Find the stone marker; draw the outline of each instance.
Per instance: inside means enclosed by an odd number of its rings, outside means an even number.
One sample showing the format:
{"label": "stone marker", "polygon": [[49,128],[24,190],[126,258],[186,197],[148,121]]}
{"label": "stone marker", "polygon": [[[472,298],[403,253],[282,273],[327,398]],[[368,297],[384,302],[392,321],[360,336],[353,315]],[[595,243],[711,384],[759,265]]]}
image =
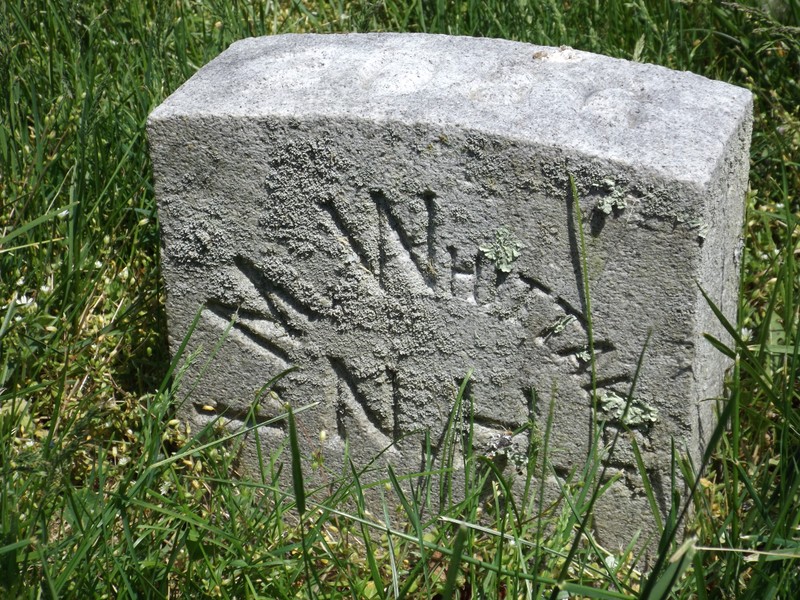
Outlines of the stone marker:
{"label": "stone marker", "polygon": [[[317,451],[332,472],[340,472],[346,440],[353,460],[361,466],[398,439],[382,457],[402,472],[421,470],[425,430],[435,451],[441,447],[459,383],[473,369],[467,395],[474,400],[474,446],[478,453],[523,456],[530,434],[507,435],[534,420],[534,437],[544,431],[551,398],[555,404],[549,455],[559,475],[583,468],[591,439],[593,404],[607,425],[602,443],[607,445],[617,430],[639,358],[650,335],[627,417],[664,509],[668,504],[671,443],[697,462],[714,423],[713,414],[727,364],[702,335],[726,336],[701,295],[700,287],[734,320],[753,99],[748,91],[692,74],[575,51],[498,40],[403,34],[277,36],[239,41],[203,68],[150,115],[149,132],[162,231],[170,342],[176,350],[201,304],[206,307],[188,348],[205,348],[182,389],[197,384],[181,412],[195,431],[221,414],[232,428],[245,423],[258,392],[269,379],[293,365],[300,366],[255,403],[256,422],[281,413],[283,403],[320,405],[298,417],[303,455]],[[597,505],[596,529],[602,543],[621,545],[652,520],[627,433],[607,465],[619,477]],[[260,442],[270,451],[286,441],[285,423],[261,427]],[[233,319],[233,327],[211,366],[197,382],[201,364]],[[597,392],[593,402],[587,309],[590,302]],[[252,473],[257,470],[256,453],[250,437],[241,460]],[[577,187],[581,215],[576,214],[569,176]],[[306,463],[305,472],[312,482],[326,479]],[[581,223],[587,250],[581,260]],[[589,278],[589,303],[584,292],[583,276]]]}

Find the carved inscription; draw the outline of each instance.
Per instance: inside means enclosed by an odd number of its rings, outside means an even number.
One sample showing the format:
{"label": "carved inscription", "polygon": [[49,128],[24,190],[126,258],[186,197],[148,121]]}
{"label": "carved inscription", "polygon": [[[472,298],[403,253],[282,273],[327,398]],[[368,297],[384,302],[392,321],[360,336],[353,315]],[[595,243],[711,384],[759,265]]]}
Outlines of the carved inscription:
{"label": "carved inscription", "polygon": [[[221,330],[232,322],[233,334],[278,371],[295,364],[328,382],[324,403],[331,416],[326,422],[340,439],[368,440],[375,449],[383,449],[406,434],[428,428],[435,443],[449,415],[441,410],[442,398],[451,397],[454,391],[441,383],[460,380],[470,368],[476,371],[467,393],[475,397],[474,421],[484,436],[519,429],[531,416],[531,390],[538,386],[547,389],[552,384],[540,375],[548,369],[568,375],[572,387],[564,391],[579,405],[592,388],[584,312],[554,292],[549,286],[515,267],[510,273],[499,273],[475,245],[468,246],[440,236],[440,199],[429,189],[408,201],[393,198],[380,189],[371,189],[358,204],[358,213],[340,199],[319,201],[302,226],[315,232],[314,250],[290,251],[274,243],[258,256],[239,252],[230,261],[226,291],[208,300],[207,315]],[[595,356],[615,352],[611,340],[596,340]],[[598,382],[601,387],[629,380],[629,373],[620,373]],[[231,409],[228,418],[244,420],[242,413]]]}

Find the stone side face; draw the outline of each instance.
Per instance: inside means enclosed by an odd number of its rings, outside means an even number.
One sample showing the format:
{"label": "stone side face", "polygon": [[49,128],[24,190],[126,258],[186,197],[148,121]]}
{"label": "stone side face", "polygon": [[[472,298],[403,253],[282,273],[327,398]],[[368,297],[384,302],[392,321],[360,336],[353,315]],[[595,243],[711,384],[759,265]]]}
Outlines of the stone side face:
{"label": "stone side face", "polygon": [[[233,428],[243,424],[261,386],[292,365],[300,366],[256,403],[257,420],[280,414],[284,403],[320,405],[298,418],[306,456],[320,449],[329,469],[340,470],[346,441],[354,461],[363,464],[396,441],[382,457],[404,473],[420,469],[424,431],[439,449],[460,381],[473,369],[468,392],[474,403],[474,446],[485,453],[502,437],[532,421],[543,431],[551,398],[555,405],[550,456],[559,474],[582,468],[590,442],[593,401],[579,224],[584,228],[597,376],[598,417],[609,422],[603,441],[607,445],[619,425],[613,397],[627,395],[643,348],[631,426],[653,481],[666,487],[672,439],[696,461],[713,424],[710,398],[719,397],[726,363],[701,337],[705,331],[724,337],[698,292],[698,282],[731,318],[735,318],[738,254],[747,176],[752,102],[748,91],[693,75],[574,51],[501,41],[421,35],[280,36],[239,41],[195,75],[150,115],[149,130],[163,240],[163,260],[171,345],[176,350],[200,306],[206,306],[189,347],[212,349],[233,319],[229,336],[181,411],[195,431],[222,414]],[[597,530],[608,545],[626,543],[632,532],[647,526],[649,511],[627,437],[623,436],[609,465],[620,477],[598,509]],[[284,425],[261,427],[261,443],[273,450],[285,441]],[[258,467],[252,446],[242,457],[251,472]],[[579,190],[580,220],[570,190],[570,174]],[[512,438],[521,454],[529,441],[527,431]]]}

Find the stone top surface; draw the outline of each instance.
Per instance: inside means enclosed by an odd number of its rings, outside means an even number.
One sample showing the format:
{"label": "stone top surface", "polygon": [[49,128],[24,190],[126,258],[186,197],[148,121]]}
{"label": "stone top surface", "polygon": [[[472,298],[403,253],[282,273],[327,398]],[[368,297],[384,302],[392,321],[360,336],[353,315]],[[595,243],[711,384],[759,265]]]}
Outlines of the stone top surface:
{"label": "stone top surface", "polygon": [[461,127],[630,165],[702,187],[713,177],[727,140],[751,112],[752,96],[747,90],[690,73],[600,56],[566,47],[552,48],[502,40],[420,34],[344,34],[334,35],[294,34],[241,40],[206,65],[151,114],[151,121],[184,117],[308,118],[357,119]]}

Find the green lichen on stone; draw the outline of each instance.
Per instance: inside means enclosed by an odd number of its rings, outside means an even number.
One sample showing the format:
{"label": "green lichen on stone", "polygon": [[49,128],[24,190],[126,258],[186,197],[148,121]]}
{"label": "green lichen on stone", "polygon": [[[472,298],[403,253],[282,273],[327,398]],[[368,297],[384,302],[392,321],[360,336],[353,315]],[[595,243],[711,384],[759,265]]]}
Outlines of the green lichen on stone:
{"label": "green lichen on stone", "polygon": [[479,246],[479,250],[494,264],[496,269],[502,272],[507,273],[511,271],[512,264],[519,256],[524,246],[507,228],[501,228],[496,231],[493,243]]}
{"label": "green lichen on stone", "polygon": [[576,317],[572,315],[565,315],[557,320],[550,326],[546,330],[545,341],[552,336],[557,335],[563,332],[572,322],[576,320]]}
{"label": "green lichen on stone", "polygon": [[505,468],[505,461],[514,466],[518,474],[523,474],[528,462],[528,454],[525,448],[523,436],[518,437],[514,433],[509,432],[498,435],[489,444],[484,455],[488,460],[495,461],[495,464],[504,464],[501,468]]}
{"label": "green lichen on stone", "polygon": [[710,225],[702,220],[700,219],[696,219],[688,222],[688,226],[692,229],[697,231],[697,237],[699,241],[704,241],[708,235],[710,231]]}
{"label": "green lichen on stone", "polygon": [[658,410],[642,400],[638,398],[633,398],[625,411],[628,404],[628,400],[612,391],[604,393],[600,398],[600,407],[607,416],[607,420],[612,420],[621,422],[628,426],[634,426],[649,425],[655,423],[658,417]]}
{"label": "green lichen on stone", "polygon": [[607,194],[598,200],[596,205],[596,209],[607,215],[611,214],[614,209],[620,210],[624,210],[627,206],[624,192],[616,187],[616,183],[610,179],[604,179],[602,185]]}

